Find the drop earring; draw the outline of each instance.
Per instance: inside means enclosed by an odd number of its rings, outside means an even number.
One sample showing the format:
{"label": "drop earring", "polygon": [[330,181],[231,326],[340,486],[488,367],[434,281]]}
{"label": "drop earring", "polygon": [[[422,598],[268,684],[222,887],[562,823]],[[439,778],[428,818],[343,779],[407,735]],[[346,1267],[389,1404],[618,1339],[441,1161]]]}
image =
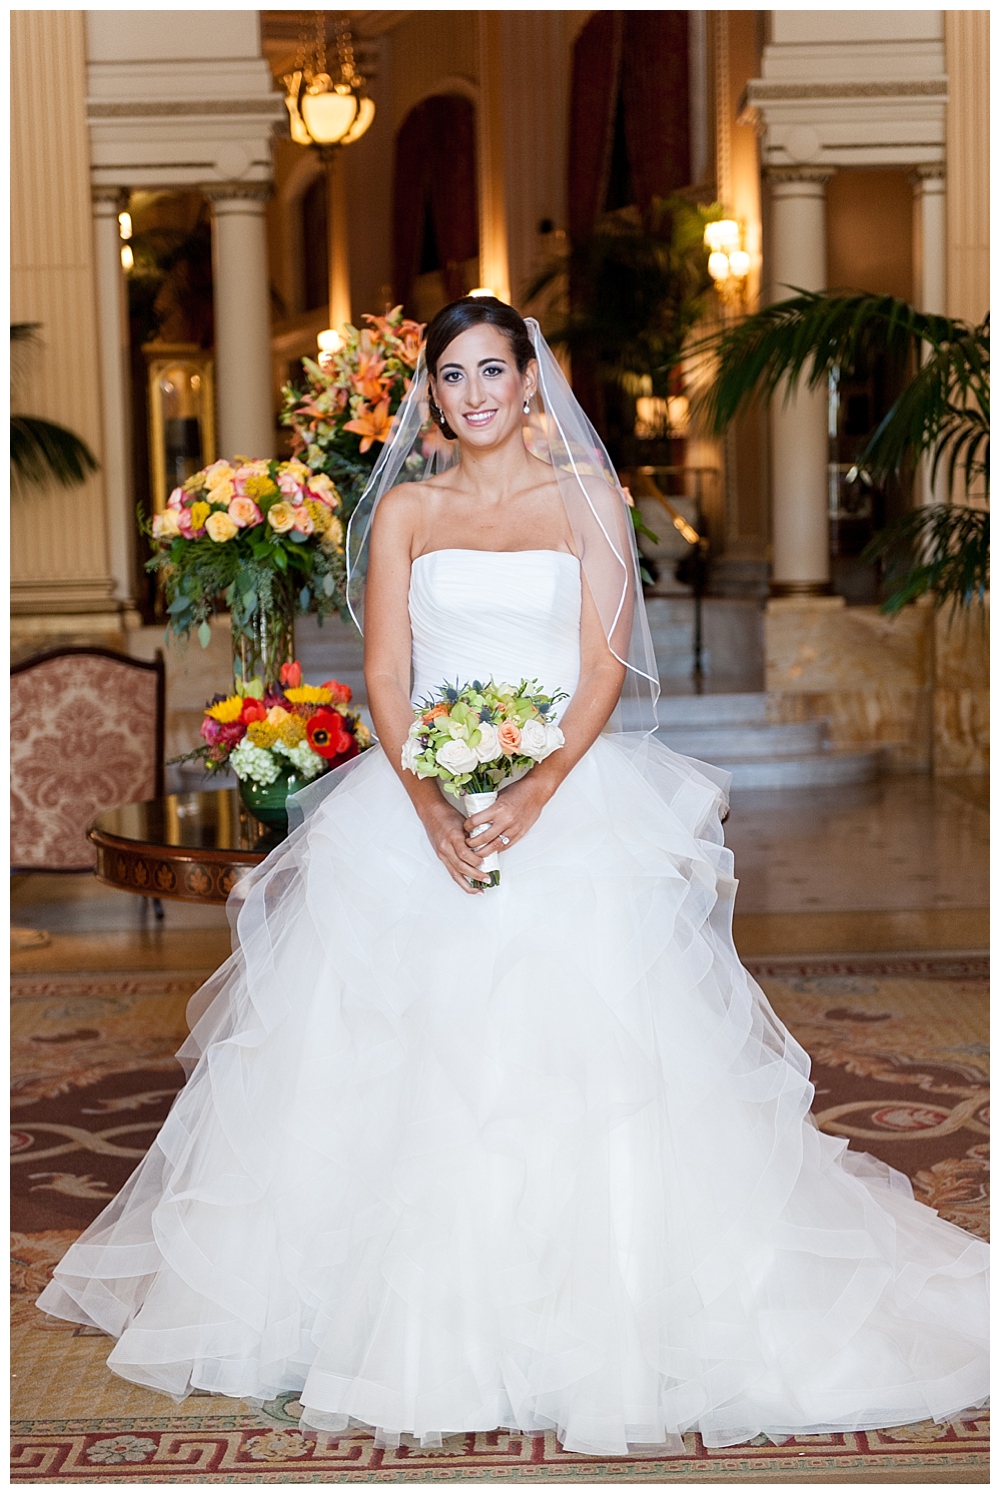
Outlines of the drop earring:
{"label": "drop earring", "polygon": [[530,403],[528,398],[526,397],[523,404],[523,415],[530,415]]}

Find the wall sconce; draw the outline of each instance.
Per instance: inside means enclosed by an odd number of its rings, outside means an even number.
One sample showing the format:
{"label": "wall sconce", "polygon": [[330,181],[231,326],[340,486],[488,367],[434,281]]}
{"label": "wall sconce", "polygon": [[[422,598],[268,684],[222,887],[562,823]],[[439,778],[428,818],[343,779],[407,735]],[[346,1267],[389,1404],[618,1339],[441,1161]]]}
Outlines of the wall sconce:
{"label": "wall sconce", "polygon": [[131,239],[133,231],[131,215],[128,211],[121,211],[118,216],[120,238],[127,241]]}
{"label": "wall sconce", "polygon": [[750,256],[742,247],[742,226],[735,220],[725,219],[707,223],[704,233],[704,243],[709,250],[708,271],[718,291],[724,299],[741,297],[751,266]]}
{"label": "wall sconce", "polygon": [[133,269],[134,265],[134,256],[132,248],[127,244],[122,246],[120,253],[122,268],[127,273]]}

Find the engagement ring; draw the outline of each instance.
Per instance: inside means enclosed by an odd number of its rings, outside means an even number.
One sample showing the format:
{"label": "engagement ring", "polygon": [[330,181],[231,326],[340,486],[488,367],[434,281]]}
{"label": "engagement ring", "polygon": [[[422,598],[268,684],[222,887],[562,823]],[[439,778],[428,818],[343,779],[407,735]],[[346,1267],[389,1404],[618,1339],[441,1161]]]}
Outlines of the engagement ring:
{"label": "engagement ring", "polygon": [[503,845],[505,846],[509,844],[509,838],[504,835],[500,835],[500,839]]}

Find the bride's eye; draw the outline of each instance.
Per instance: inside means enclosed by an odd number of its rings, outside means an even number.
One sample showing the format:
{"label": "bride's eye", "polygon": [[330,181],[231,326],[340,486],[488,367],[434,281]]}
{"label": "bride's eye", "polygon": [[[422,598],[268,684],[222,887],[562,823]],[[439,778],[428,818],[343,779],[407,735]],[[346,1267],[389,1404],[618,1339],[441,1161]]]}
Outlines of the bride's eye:
{"label": "bride's eye", "polygon": [[457,370],[449,370],[443,376],[443,382],[448,383],[456,383],[462,376],[461,371]]}
{"label": "bride's eye", "polygon": [[505,371],[505,365],[491,365],[486,367],[482,370],[485,376],[494,377],[502,375]]}

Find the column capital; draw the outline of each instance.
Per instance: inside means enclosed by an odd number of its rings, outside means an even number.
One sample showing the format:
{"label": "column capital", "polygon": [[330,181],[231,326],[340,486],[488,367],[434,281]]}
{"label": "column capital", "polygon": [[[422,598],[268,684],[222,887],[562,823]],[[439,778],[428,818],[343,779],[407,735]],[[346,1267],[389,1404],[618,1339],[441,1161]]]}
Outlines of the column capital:
{"label": "column capital", "polygon": [[829,167],[801,165],[803,166],[782,166],[765,168],[764,175],[767,180],[775,185],[810,183],[823,188],[835,173],[835,169]]}
{"label": "column capital", "polygon": [[119,186],[98,185],[94,184],[91,188],[91,200],[94,213],[100,216],[116,216],[127,207],[130,194],[127,188]]}
{"label": "column capital", "polygon": [[202,185],[200,189],[204,198],[214,206],[229,202],[254,202],[262,205],[273,195],[273,184],[269,182],[223,182],[214,184]]}
{"label": "column capital", "polygon": [[946,175],[946,169],[943,162],[914,166],[908,174],[911,184],[918,190],[923,184],[934,181],[940,181],[943,185]]}

